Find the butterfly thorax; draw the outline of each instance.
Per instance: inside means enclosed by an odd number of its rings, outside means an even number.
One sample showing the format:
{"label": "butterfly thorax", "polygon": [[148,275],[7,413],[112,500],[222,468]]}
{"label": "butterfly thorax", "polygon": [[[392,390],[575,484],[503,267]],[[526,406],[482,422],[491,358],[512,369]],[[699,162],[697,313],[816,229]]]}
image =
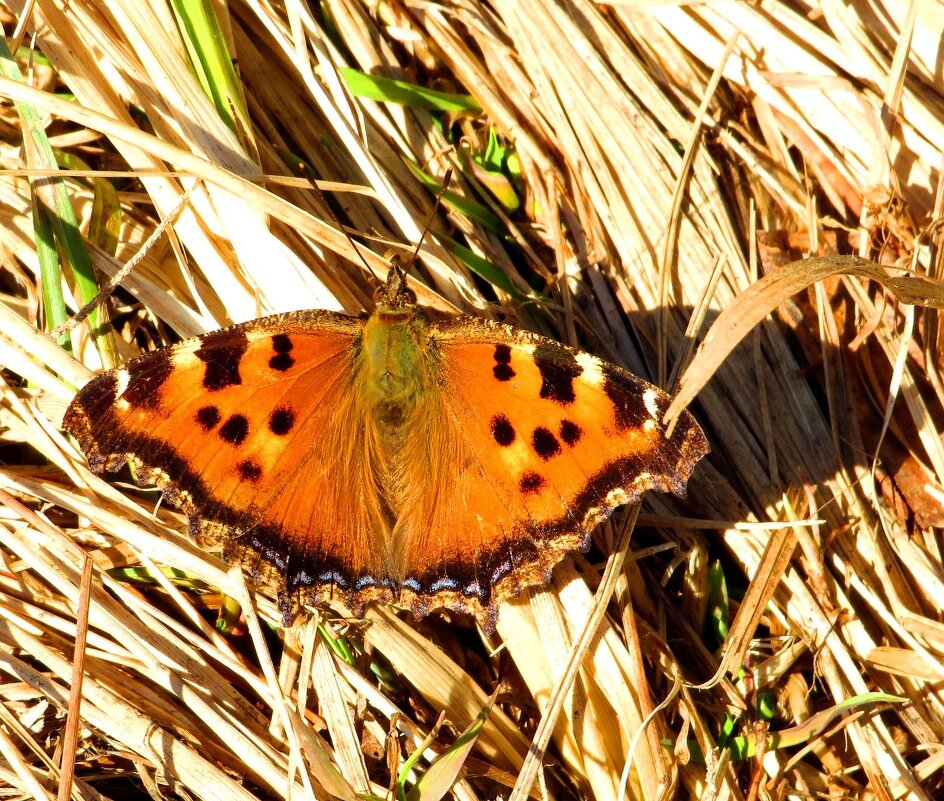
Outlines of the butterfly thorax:
{"label": "butterfly thorax", "polygon": [[401,444],[406,428],[417,409],[428,396],[431,382],[426,318],[413,306],[407,305],[399,308],[379,307],[365,323],[357,378],[358,390],[366,404],[385,446],[394,451]]}

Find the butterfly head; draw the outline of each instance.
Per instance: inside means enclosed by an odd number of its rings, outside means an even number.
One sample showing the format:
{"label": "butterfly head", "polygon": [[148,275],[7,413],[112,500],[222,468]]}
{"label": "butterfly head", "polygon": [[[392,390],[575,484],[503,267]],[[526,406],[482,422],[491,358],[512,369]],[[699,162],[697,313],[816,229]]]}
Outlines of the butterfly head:
{"label": "butterfly head", "polygon": [[391,258],[391,264],[386,283],[377,289],[374,295],[374,300],[378,310],[388,311],[393,310],[402,310],[414,306],[416,302],[416,293],[407,286],[407,276],[399,255],[394,254]]}

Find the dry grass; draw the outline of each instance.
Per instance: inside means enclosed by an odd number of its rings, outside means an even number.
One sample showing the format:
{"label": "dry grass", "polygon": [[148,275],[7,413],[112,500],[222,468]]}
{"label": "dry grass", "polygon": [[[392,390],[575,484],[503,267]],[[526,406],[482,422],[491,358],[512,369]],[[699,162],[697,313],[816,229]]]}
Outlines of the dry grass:
{"label": "dry grass", "polygon": [[[25,13],[19,77],[7,58],[0,79],[0,348],[3,457],[0,479],[0,786],[9,797],[54,798],[74,759],[73,798],[382,798],[399,770],[407,789],[435,762],[417,796],[438,799],[462,762],[455,799],[537,798],[936,798],[943,792],[944,438],[939,232],[944,111],[940,89],[940,12],[929,4],[642,3],[602,5],[557,1],[390,5],[327,0],[315,14],[305,3],[217,2],[222,43],[237,57],[238,79],[207,67],[218,102],[209,100],[169,6],[135,0],[8,1],[6,34]],[[65,403],[92,372],[167,339],[294,307],[369,309],[373,281],[325,205],[373,252],[369,267],[382,276],[386,249],[411,247],[435,202],[417,167],[437,181],[453,166],[453,191],[477,205],[440,209],[422,251],[423,301],[434,308],[498,315],[589,348],[667,385],[696,342],[701,344],[679,386],[713,443],[684,500],[648,496],[628,560],[611,563],[613,601],[594,606],[601,568],[578,555],[555,571],[552,586],[503,606],[496,635],[483,639],[467,619],[410,622],[386,607],[370,609],[363,624],[335,609],[285,632],[270,598],[248,596],[241,575],[187,540],[182,517],[148,494],[95,477],[58,427]],[[473,95],[483,111],[440,112],[352,96],[338,67]],[[109,307],[119,333],[94,339],[82,324],[64,347],[46,334],[134,256],[133,268]],[[491,135],[513,152],[521,177],[481,166]],[[211,624],[223,593],[242,602],[246,617],[225,635]],[[569,691],[562,683],[593,613],[602,618]],[[323,192],[290,175],[297,157],[308,162]],[[495,266],[480,278],[450,239]],[[475,745],[437,758],[471,725]],[[593,554],[609,554],[617,534],[602,527]],[[870,258],[786,264],[804,254]],[[82,571],[93,560],[85,626]],[[68,236],[69,204],[85,240]],[[486,725],[472,725],[497,687]],[[81,676],[81,709],[69,696]],[[446,724],[427,740],[441,710]]]}

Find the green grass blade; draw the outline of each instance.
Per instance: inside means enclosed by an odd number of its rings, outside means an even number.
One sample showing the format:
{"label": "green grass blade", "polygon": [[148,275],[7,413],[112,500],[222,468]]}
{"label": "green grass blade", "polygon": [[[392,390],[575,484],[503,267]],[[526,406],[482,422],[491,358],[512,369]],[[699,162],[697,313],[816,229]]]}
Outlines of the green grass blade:
{"label": "green grass blade", "polygon": [[441,801],[454,785],[459,776],[461,769],[471,752],[480,733],[486,722],[497,695],[497,689],[477,717],[456,740],[454,744],[439,756],[431,765],[407,796],[407,801]]}
{"label": "green grass blade", "polygon": [[227,125],[244,140],[244,133],[251,130],[240,85],[224,33],[212,4],[201,0],[172,0],[172,6],[194,70],[204,90]]}
{"label": "green grass blade", "polygon": [[471,270],[498,289],[504,292],[517,301],[524,302],[528,298],[515,287],[500,267],[480,256],[468,248],[444,236],[439,237],[452,253]]}
{"label": "green grass blade", "polygon": [[[62,291],[62,258],[71,266],[81,303],[87,302],[96,295],[97,287],[90,261],[64,181],[56,177],[31,179],[36,232],[38,237],[37,248],[39,256],[47,331],[51,330],[68,320],[68,313]],[[39,169],[57,169],[57,161],[42,124],[42,119],[34,107],[24,103],[15,103],[25,128],[24,149],[28,154],[29,166]],[[23,77],[10,51],[6,40],[0,37],[0,73],[14,80],[23,81]],[[97,309],[90,318],[93,331],[98,331],[101,324],[101,315]],[[71,339],[64,334],[59,341],[66,346],[71,346]],[[46,230],[47,222],[50,227],[57,247],[52,247],[52,240]]]}
{"label": "green grass blade", "polygon": [[340,72],[353,95],[369,99],[437,111],[466,111],[474,113],[481,113],[481,107],[471,95],[441,92],[407,82],[369,74],[350,68],[341,68]]}

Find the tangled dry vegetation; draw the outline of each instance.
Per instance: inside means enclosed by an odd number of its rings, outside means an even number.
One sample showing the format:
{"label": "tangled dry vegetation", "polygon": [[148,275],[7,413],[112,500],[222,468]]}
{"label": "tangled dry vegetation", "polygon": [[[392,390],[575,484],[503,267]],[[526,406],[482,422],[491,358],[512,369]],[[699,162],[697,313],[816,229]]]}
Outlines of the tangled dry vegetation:
{"label": "tangled dry vegetation", "polygon": [[[480,799],[940,798],[943,792],[944,472],[940,238],[943,125],[940,3],[592,3],[576,0],[361,4],[357,0],[185,2],[6,0],[0,95],[0,367],[0,556],[0,783],[4,797],[271,799],[386,797]],[[455,174],[417,267],[425,305],[505,318],[599,353],[680,392],[709,434],[713,452],[696,471],[686,500],[647,496],[626,562],[610,559],[622,518],[599,530],[592,551],[560,565],[549,588],[503,606],[496,634],[486,637],[462,616],[411,621],[391,608],[372,608],[362,622],[333,607],[284,632],[270,597],[248,594],[241,574],[190,542],[181,516],[151,493],[93,475],[59,426],[64,405],[94,371],[169,341],[280,309],[368,309],[385,252],[414,246],[447,168]],[[66,338],[48,336],[127,264],[118,289]],[[89,336],[107,316],[115,333]],[[338,226],[365,247],[366,264]]]}

